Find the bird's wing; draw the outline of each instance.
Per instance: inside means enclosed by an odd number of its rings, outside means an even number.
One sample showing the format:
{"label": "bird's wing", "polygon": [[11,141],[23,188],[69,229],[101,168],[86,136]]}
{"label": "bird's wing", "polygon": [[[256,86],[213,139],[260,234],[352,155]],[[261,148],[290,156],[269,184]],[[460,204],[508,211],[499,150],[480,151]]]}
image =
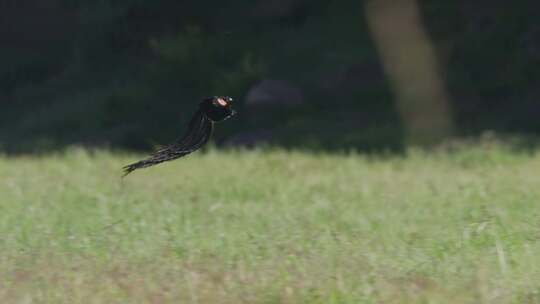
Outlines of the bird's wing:
{"label": "bird's wing", "polygon": [[208,119],[201,110],[198,110],[190,122],[187,133],[178,141],[162,148],[155,152],[148,158],[123,167],[124,172],[124,176],[137,169],[149,167],[163,162],[176,159],[195,151],[203,146],[209,139],[213,130],[213,122]]}

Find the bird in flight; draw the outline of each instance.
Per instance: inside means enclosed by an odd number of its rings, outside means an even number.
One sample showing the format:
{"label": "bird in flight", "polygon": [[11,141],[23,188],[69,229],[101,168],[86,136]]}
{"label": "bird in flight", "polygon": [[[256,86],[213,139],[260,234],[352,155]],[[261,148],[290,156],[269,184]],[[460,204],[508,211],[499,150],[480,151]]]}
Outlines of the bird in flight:
{"label": "bird in flight", "polygon": [[163,162],[173,160],[182,157],[195,151],[207,143],[213,131],[215,122],[219,122],[227,119],[236,113],[232,108],[232,98],[227,96],[215,96],[204,99],[199,105],[199,108],[192,118],[188,126],[188,130],[181,139],[156,151],[148,158],[128,165],[122,168],[125,176],[137,169],[149,167]]}

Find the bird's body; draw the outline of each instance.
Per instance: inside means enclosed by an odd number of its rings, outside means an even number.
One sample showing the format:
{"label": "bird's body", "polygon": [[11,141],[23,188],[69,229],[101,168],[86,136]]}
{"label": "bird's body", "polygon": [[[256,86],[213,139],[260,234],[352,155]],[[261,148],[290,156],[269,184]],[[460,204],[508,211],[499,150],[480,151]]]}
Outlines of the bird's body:
{"label": "bird's body", "polygon": [[188,130],[184,136],[176,142],[162,148],[153,153],[149,158],[142,160],[124,167],[124,176],[137,169],[149,167],[163,162],[173,160],[184,156],[197,150],[207,143],[213,131],[215,122],[219,122],[225,120],[236,113],[231,106],[232,98],[228,97],[215,97],[205,98],[199,105],[199,108],[191,120],[188,126]]}

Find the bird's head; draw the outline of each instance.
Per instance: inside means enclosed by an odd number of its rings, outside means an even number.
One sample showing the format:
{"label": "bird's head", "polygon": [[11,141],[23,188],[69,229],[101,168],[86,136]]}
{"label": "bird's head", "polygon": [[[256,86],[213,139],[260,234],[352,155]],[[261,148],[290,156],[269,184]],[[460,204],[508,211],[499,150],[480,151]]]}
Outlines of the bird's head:
{"label": "bird's head", "polygon": [[233,100],[231,97],[225,96],[214,96],[212,97],[206,98],[201,102],[200,107],[205,115],[211,120],[215,122],[222,121],[232,116],[236,113],[232,108],[232,104]]}

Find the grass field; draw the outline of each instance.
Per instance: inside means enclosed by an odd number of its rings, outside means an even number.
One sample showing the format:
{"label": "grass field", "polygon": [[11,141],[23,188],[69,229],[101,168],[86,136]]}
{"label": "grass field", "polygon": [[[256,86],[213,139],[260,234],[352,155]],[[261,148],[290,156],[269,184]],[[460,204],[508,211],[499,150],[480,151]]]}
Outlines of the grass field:
{"label": "grass field", "polygon": [[0,303],[540,303],[540,152],[516,152],[503,146],[461,148],[453,152],[436,151],[431,153],[411,151],[405,156],[375,156],[276,151],[240,151],[199,153],[169,164],[134,172],[122,181],[120,167],[140,156],[74,149],[64,153],[37,157],[0,157]]}

